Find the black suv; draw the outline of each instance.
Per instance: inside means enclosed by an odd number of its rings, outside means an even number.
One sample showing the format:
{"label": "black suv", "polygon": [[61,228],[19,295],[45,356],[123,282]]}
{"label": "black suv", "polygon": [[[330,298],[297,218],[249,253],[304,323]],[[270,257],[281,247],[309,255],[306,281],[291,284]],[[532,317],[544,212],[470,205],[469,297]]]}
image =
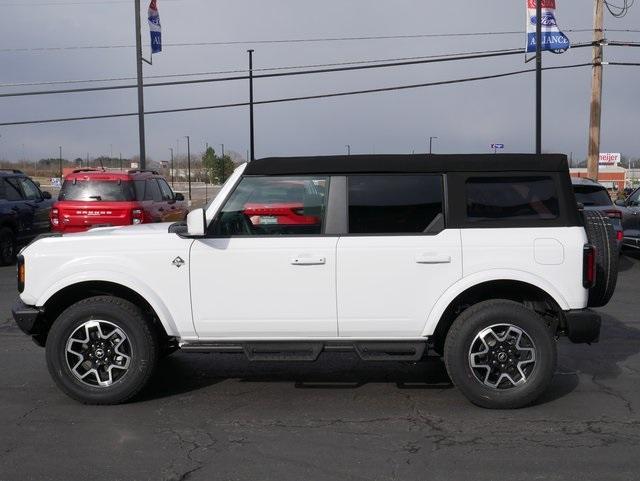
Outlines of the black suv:
{"label": "black suv", "polygon": [[50,193],[41,191],[37,184],[20,170],[6,170],[0,170],[0,265],[9,265],[14,263],[18,247],[29,242],[38,235],[49,231],[49,216],[52,204],[52,197]]}

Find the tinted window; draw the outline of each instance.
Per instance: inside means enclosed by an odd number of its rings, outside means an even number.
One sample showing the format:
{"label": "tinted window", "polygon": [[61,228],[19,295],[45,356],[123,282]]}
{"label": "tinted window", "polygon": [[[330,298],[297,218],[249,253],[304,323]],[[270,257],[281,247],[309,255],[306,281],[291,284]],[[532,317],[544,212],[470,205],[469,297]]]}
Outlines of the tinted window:
{"label": "tinted window", "polygon": [[174,195],[171,189],[167,183],[164,179],[157,179],[158,182],[161,190],[163,200],[168,201],[170,201],[174,199]]}
{"label": "tinted window", "polygon": [[145,195],[144,200],[158,202],[162,201],[162,197],[160,189],[156,180],[154,179],[147,179],[146,184]]}
{"label": "tinted window", "polygon": [[20,188],[16,179],[14,178],[5,178],[4,180],[5,194],[6,200],[11,201],[18,201],[23,200],[22,194]]}
{"label": "tinted window", "polygon": [[467,214],[470,220],[484,220],[507,219],[517,220],[540,219],[555,219],[559,214],[558,198],[553,180],[549,177],[508,177],[500,178],[469,178],[466,183],[466,194]]}
{"label": "tinted window", "polygon": [[636,206],[640,204],[640,189],[635,191],[635,192],[631,194],[628,200],[629,205]]}
{"label": "tinted window", "polygon": [[593,186],[575,185],[574,190],[577,202],[582,204],[585,206],[605,206],[612,205],[612,202],[606,189],[598,186]]}
{"label": "tinted window", "polygon": [[145,189],[146,181],[144,180],[135,180],[134,183],[135,192],[135,196],[136,200],[141,201],[145,200]]}
{"label": "tinted window", "polygon": [[357,234],[424,233],[437,216],[443,213],[443,198],[442,177],[435,175],[398,175],[394,176],[371,175],[367,176],[349,176],[349,232]]}
{"label": "tinted window", "polygon": [[244,177],[223,208],[212,228],[212,235],[317,235],[322,233],[328,182],[326,177],[298,176],[294,177]]}
{"label": "tinted window", "polygon": [[30,179],[24,178],[19,178],[19,181],[25,194],[25,198],[28,200],[41,200],[42,196],[38,188]]}
{"label": "tinted window", "polygon": [[84,180],[76,179],[74,180],[65,180],[59,195],[59,201],[69,200],[80,201],[129,201],[134,200],[134,195],[133,188],[130,181],[102,180]]}

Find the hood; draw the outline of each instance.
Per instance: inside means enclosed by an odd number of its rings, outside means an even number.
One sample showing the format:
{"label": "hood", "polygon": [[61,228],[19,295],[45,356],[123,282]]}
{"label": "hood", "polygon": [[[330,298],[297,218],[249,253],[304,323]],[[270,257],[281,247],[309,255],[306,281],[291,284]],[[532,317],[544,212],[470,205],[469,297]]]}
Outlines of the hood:
{"label": "hood", "polygon": [[151,224],[143,224],[124,226],[94,228],[87,231],[78,233],[64,234],[64,237],[102,237],[136,235],[155,235],[168,234],[171,223],[153,223]]}

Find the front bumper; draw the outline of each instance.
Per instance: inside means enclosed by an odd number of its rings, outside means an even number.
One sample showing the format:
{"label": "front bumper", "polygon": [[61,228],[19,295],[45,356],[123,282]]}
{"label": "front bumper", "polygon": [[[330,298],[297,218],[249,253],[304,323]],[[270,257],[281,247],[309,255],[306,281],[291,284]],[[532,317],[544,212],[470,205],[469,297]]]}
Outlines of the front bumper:
{"label": "front bumper", "polygon": [[46,322],[43,309],[26,305],[19,297],[15,302],[12,308],[12,315],[19,328],[25,333],[33,337],[34,341],[40,345],[44,345],[44,338],[46,338]]}
{"label": "front bumper", "polygon": [[599,341],[601,325],[601,318],[599,314],[589,309],[583,309],[581,310],[572,310],[564,312],[566,324],[566,334],[570,341],[574,343],[595,343]]}

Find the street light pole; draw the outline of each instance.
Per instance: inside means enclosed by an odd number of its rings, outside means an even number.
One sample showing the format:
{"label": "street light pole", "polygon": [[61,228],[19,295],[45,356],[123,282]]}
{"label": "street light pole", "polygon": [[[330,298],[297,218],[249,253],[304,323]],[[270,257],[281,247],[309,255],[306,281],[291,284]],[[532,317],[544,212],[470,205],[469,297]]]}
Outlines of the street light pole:
{"label": "street light pole", "polygon": [[347,151],[347,155],[350,156],[351,156],[351,147],[348,143],[348,145],[346,145]]}
{"label": "street light pole", "polygon": [[171,152],[171,176],[172,190],[174,187],[174,150],[173,148],[169,148],[169,149]]}
{"label": "street light pole", "polygon": [[537,0],[536,3],[536,154],[539,155],[542,153],[542,0]]}
{"label": "street light pole", "polygon": [[140,0],[134,0],[135,15],[136,41],[137,84],[138,108],[139,140],[140,170],[146,169],[146,155],[145,132],[144,107],[144,98],[142,52],[141,29]]}
{"label": "street light pole", "polygon": [[249,96],[250,108],[250,160],[255,160],[255,154],[254,131],[254,107],[253,84],[253,55],[254,49],[248,50],[249,56],[249,82],[250,92]]}
{"label": "street light pole", "polygon": [[62,171],[62,148],[63,147],[59,146],[59,169],[60,177],[61,179],[63,174]]}
{"label": "street light pole", "polygon": [[220,179],[221,185],[224,184],[225,180],[225,158],[224,144],[221,144],[221,162]]}
{"label": "street light pole", "polygon": [[432,152],[433,140],[439,138],[436,136],[430,136],[429,139],[429,153],[431,156]]}
{"label": "street light pole", "polygon": [[193,200],[192,199],[191,177],[191,166],[190,145],[190,136],[184,136],[187,140],[187,144],[188,166],[188,189],[189,201]]}

